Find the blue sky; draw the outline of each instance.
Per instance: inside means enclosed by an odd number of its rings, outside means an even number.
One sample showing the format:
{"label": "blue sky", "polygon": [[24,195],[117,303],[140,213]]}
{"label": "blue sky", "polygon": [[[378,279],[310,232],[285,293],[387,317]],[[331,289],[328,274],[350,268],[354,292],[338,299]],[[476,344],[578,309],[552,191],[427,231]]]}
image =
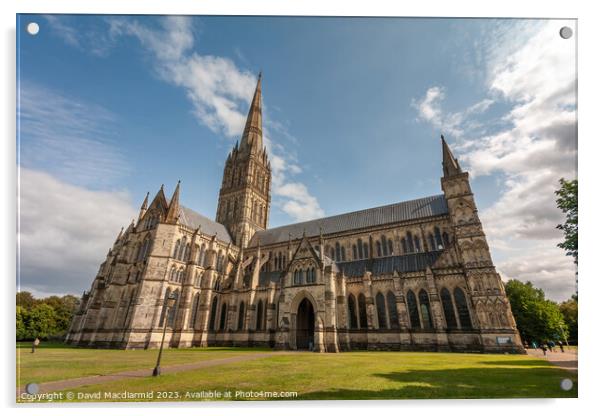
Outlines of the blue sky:
{"label": "blue sky", "polygon": [[[557,28],[574,22],[524,20],[258,17],[191,17],[20,15],[18,29],[21,197],[21,285],[38,293],[75,292],[87,289],[96,269],[120,227],[128,224],[148,190],[152,196],[163,182],[170,193],[178,179],[182,179],[182,203],[213,219],[226,154],[239,137],[258,71],[263,70],[264,126],[275,172],[270,227],[440,193],[441,157],[439,133],[445,134],[464,167],[471,172],[472,185],[498,269],[504,277],[529,278],[559,300],[568,297],[574,290],[571,261],[555,246],[562,236],[553,228],[562,218],[553,205],[553,190],[558,178],[575,176],[576,140],[574,41],[559,39]],[[46,240],[57,254],[77,240],[83,248],[69,254],[78,266],[69,270],[45,253]],[[41,25],[38,36],[27,35],[24,27],[32,20]],[[43,217],[39,212],[41,205],[48,209]]]}

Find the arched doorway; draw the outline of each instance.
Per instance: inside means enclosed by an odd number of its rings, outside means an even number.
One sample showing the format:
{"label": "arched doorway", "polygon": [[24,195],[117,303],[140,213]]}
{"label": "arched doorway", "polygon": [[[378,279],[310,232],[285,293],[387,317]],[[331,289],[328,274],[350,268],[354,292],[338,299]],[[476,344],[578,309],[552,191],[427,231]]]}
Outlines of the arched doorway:
{"label": "arched doorway", "polygon": [[299,305],[297,313],[296,344],[298,350],[306,350],[310,349],[310,343],[313,350],[314,346],[314,332],[315,318],[313,306],[307,298],[304,298]]}

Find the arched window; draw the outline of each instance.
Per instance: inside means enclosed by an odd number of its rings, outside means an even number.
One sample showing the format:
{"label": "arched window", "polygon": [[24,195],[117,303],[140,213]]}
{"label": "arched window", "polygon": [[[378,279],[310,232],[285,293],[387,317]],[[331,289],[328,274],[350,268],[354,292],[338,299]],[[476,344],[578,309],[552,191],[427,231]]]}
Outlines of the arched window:
{"label": "arched window", "polygon": [[357,260],[358,258],[357,246],[354,243],[352,246],[352,250],[353,260]]}
{"label": "arched window", "polygon": [[341,261],[345,262],[346,260],[346,248],[343,246],[341,246]]}
{"label": "arched window", "polygon": [[177,275],[177,281],[178,283],[182,283],[183,282],[184,270],[183,268],[180,268]]}
{"label": "arched window", "polygon": [[221,309],[220,318],[220,322],[219,329],[221,330],[225,330],[227,315],[227,304],[224,302],[222,305]]}
{"label": "arched window", "polygon": [[378,292],[376,296],[376,306],[378,322],[379,329],[387,329],[387,323],[386,308],[385,299],[381,292]]}
{"label": "arched window", "polygon": [[451,296],[446,287],[441,290],[441,299],[443,307],[445,318],[447,324],[447,328],[457,328],[457,324],[454,310]]}
{"label": "arched window", "polygon": [[184,237],[179,247],[179,249],[177,259],[181,261],[182,260],[183,260],[186,243],[186,237]]}
{"label": "arched window", "polygon": [[394,294],[392,291],[388,291],[386,298],[389,317],[389,327],[393,329],[399,329],[399,319],[397,311],[396,303],[396,299]]}
{"label": "arched window", "polygon": [[356,310],[356,302],[355,298],[351,293],[348,297],[348,306],[349,324],[349,328],[352,329],[357,329],[358,325],[357,315]]}
{"label": "arched window", "polygon": [[239,305],[238,324],[237,330],[242,330],[244,329],[245,311],[245,304],[242,300]]}
{"label": "arched window", "polygon": [[170,273],[169,280],[175,282],[177,278],[177,271],[175,266],[172,266]]}
{"label": "arched window", "polygon": [[367,316],[366,303],[366,299],[363,293],[358,296],[358,300],[359,320],[360,328],[367,328],[368,326]]}
{"label": "arched window", "polygon": [[406,240],[407,239],[403,238],[401,240],[401,245],[403,254],[407,254],[408,253],[408,249]]}
{"label": "arched window", "polygon": [[443,247],[443,242],[441,234],[439,227],[435,227],[434,229],[435,235],[435,240],[437,245],[437,249],[439,249]]}
{"label": "arched window", "polygon": [[444,246],[446,246],[446,247],[450,245],[450,241],[449,236],[447,232],[443,232],[442,234]]}
{"label": "arched window", "polygon": [[470,316],[470,312],[469,312],[465,295],[463,290],[458,287],[454,288],[454,298],[460,322],[461,328],[472,328],[472,324]]}
{"label": "arched window", "polygon": [[416,297],[413,291],[409,290],[407,293],[406,298],[407,306],[410,319],[411,327],[414,328],[421,328],[419,313],[417,305]]}
{"label": "arched window", "polygon": [[205,255],[206,249],[206,245],[203,243],[200,247],[200,249],[198,255],[197,264],[200,266],[204,266]]}
{"label": "arched window", "polygon": [[335,252],[335,258],[337,262],[341,261],[341,248],[339,242],[336,242],[335,247],[336,247]]}
{"label": "arched window", "polygon": [[390,238],[388,241],[388,253],[389,255],[393,255],[394,251],[393,241]]}
{"label": "arched window", "polygon": [[429,245],[430,247],[430,251],[435,251],[436,249],[435,240],[433,236],[433,234],[429,233],[428,238]]}
{"label": "arched window", "polygon": [[173,258],[177,259],[180,248],[181,243],[179,239],[176,242],[173,255]]}
{"label": "arched window", "polygon": [[363,243],[363,258],[368,258],[370,254],[368,243]]}
{"label": "arched window", "polygon": [[383,235],[381,235],[381,243],[383,256],[387,256],[388,255],[387,242],[386,237]]}
{"label": "arched window", "polygon": [[432,321],[431,317],[430,304],[428,295],[423,288],[419,293],[419,297],[420,309],[422,317],[423,326],[426,330],[432,328]]}
{"label": "arched window", "polygon": [[210,317],[209,325],[209,329],[213,331],[215,330],[215,326],[217,311],[217,302],[218,304],[217,296],[215,296],[212,301]]}
{"label": "arched window", "polygon": [[406,231],[406,238],[408,246],[408,250],[411,254],[412,253],[415,251],[414,247],[412,234],[408,231],[407,233]]}
{"label": "arched window", "polygon": [[184,260],[185,261],[189,261],[190,259],[190,244],[187,244],[185,249]]}
{"label": "arched window", "polygon": [[260,300],[257,305],[256,312],[256,330],[259,331],[263,329],[263,304],[262,300]]}
{"label": "arched window", "polygon": [[377,253],[377,257],[382,257],[382,250],[380,241],[377,241],[376,244]]}
{"label": "arched window", "polygon": [[414,236],[414,244],[416,252],[420,252],[421,251],[421,247],[420,240],[418,236]]}
{"label": "arched window", "polygon": [[365,255],[363,249],[363,244],[361,239],[358,239],[357,241],[358,257],[359,259],[363,259]]}
{"label": "arched window", "polygon": [[144,240],[141,246],[140,247],[138,254],[138,261],[142,261],[146,259],[149,253],[150,249],[150,243],[151,241],[149,236],[147,235]]}
{"label": "arched window", "polygon": [[179,291],[175,290],[172,295],[175,299],[174,306],[169,310],[168,319],[167,325],[170,327],[174,327],[175,324],[176,314],[179,308]]}
{"label": "arched window", "polygon": [[191,318],[189,322],[189,328],[194,329],[196,325],[197,315],[199,306],[200,298],[200,294],[198,293],[194,296],[194,300],[192,306],[191,314]]}
{"label": "arched window", "polygon": [[169,288],[167,288],[165,293],[163,305],[162,309],[161,314],[159,325],[162,327],[163,327],[167,308],[168,299],[170,295],[171,291]]}

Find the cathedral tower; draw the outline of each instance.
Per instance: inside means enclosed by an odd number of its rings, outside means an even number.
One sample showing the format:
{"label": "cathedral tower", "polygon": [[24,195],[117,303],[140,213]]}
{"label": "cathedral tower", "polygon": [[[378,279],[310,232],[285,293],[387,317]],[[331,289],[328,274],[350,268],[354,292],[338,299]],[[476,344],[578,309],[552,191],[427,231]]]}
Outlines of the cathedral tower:
{"label": "cathedral tower", "polygon": [[216,217],[216,221],[225,225],[237,245],[245,247],[255,231],[267,229],[270,201],[271,175],[271,169],[266,150],[263,144],[262,129],[261,73],[259,75],[256,88],[251,104],[242,137],[229,154],[225,164],[222,183],[220,191]]}

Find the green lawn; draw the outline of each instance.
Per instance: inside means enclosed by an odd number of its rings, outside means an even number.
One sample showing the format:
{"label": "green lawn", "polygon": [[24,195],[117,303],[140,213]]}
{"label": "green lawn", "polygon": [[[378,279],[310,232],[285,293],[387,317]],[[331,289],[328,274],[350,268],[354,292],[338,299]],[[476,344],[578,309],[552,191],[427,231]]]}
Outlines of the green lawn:
{"label": "green lawn", "polygon": [[[51,381],[103,374],[104,375],[129,370],[145,368],[152,370],[155,365],[158,350],[108,350],[77,348],[58,343],[51,343],[43,342],[35,353],[31,354],[31,343],[17,343],[16,359],[17,363],[17,386],[25,385],[31,382],[41,383]],[[162,358],[162,366],[194,362],[258,352],[262,350],[257,348],[191,348],[187,349],[165,349]]]}
{"label": "green lawn", "polygon": [[[437,353],[382,352],[350,352],[337,354],[302,353],[276,356],[165,375],[155,378],[136,378],[79,388],[71,392],[154,392],[163,391],[176,392],[180,400],[195,400],[185,396],[187,392],[212,391],[229,392],[244,391],[297,391],[297,399],[315,400],[328,399],[491,398],[577,397],[577,375],[551,365],[546,361],[527,356]],[[35,354],[22,353],[22,382],[50,380],[141,367],[151,368],[156,351],[122,351],[57,348],[48,348]],[[244,354],[258,349],[209,348],[173,350],[166,351],[164,365]],[[568,392],[559,388],[563,378],[571,378],[575,386]]]}

